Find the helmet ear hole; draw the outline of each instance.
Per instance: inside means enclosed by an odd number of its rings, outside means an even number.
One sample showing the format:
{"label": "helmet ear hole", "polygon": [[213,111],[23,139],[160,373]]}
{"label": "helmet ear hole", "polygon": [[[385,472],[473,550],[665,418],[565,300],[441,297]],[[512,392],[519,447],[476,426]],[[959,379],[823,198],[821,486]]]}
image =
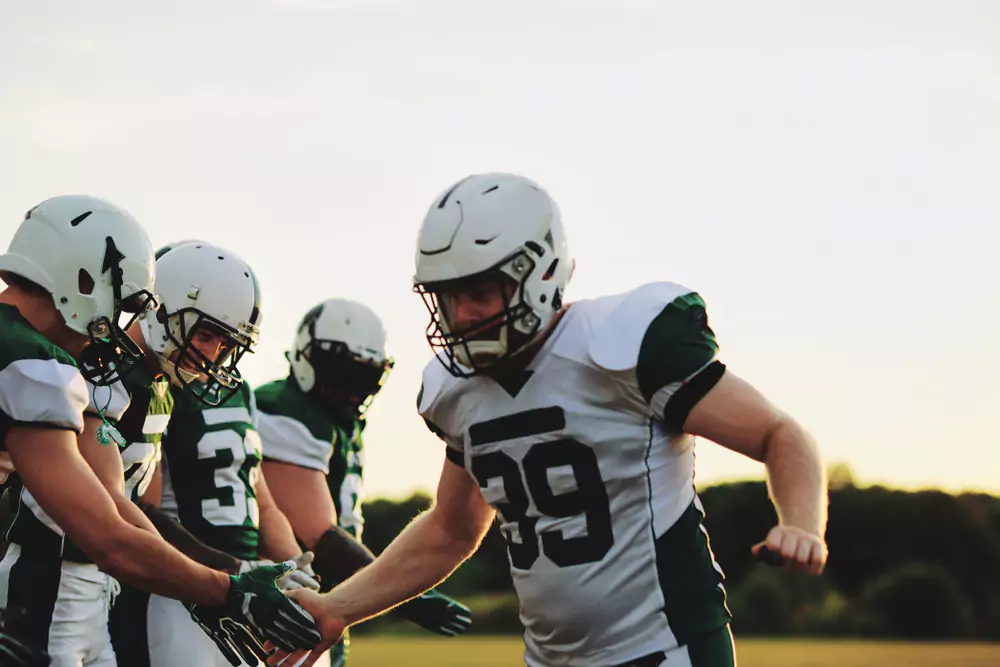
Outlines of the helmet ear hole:
{"label": "helmet ear hole", "polygon": [[92,294],[95,286],[95,282],[91,275],[85,269],[81,268],[78,273],[78,292],[83,295],[88,295]]}
{"label": "helmet ear hole", "polygon": [[168,317],[166,306],[161,304],[156,313],[156,317],[157,321],[161,324],[166,324]]}

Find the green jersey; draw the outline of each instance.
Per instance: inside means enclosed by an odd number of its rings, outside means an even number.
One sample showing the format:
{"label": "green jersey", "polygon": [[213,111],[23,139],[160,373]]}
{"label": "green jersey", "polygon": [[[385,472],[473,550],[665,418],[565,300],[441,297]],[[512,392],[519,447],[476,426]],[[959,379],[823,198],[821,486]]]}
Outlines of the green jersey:
{"label": "green jersey", "polygon": [[163,510],[176,517],[187,530],[208,545],[242,559],[256,559],[258,555],[259,509],[256,494],[256,484],[260,474],[261,442],[254,425],[256,409],[252,392],[247,384],[219,407],[206,406],[188,392],[174,388],[175,405],[163,441]]}
{"label": "green jersey", "polygon": [[[72,430],[80,434],[83,429],[83,414],[88,401],[87,386],[75,362],[69,354],[49,341],[30,325],[12,305],[0,304],[0,396],[0,449],[4,449],[7,434],[14,426],[34,426]],[[6,540],[21,545],[25,554],[53,555],[68,560],[84,560],[85,556],[65,538],[64,532],[45,512],[19,478],[14,476],[9,492],[14,506],[15,516],[6,533]]]}
{"label": "green jersey", "polygon": [[[92,386],[90,412],[98,413],[98,407],[123,436],[125,443],[121,448],[123,463],[126,495],[137,503],[149,486],[155,470],[161,459],[161,444],[174,404],[169,381],[165,376],[160,375],[155,378],[141,363],[119,382],[108,388]],[[102,403],[107,403],[106,407],[101,408]]]}
{"label": "green jersey", "polygon": [[366,421],[355,411],[347,411],[337,414],[300,390],[294,378],[290,377],[260,386],[256,391],[256,398],[259,409],[259,428],[267,458],[321,471],[325,474],[337,514],[339,526],[361,540],[364,520],[362,512],[364,452],[362,434]]}

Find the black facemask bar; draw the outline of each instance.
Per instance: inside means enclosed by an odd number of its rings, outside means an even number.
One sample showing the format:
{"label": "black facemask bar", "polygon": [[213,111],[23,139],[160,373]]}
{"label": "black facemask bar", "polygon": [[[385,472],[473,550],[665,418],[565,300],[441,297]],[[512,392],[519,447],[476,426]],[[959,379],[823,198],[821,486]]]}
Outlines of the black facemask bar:
{"label": "black facemask bar", "polygon": [[[180,331],[176,337],[168,321],[166,328],[168,336],[178,351],[176,359],[172,362],[176,379],[189,392],[205,405],[215,407],[229,400],[242,387],[243,379],[236,365],[247,351],[252,353],[250,337],[235,330],[231,327],[195,308],[185,308],[168,315],[169,319],[176,317]],[[210,358],[194,345],[194,338],[202,327],[211,330],[213,334],[222,334],[224,341],[215,358]],[[178,369],[206,376],[192,381],[187,380]],[[197,316],[188,327],[188,314]]]}
{"label": "black facemask bar", "polygon": [[[104,317],[93,320],[88,326],[89,341],[81,355],[81,372],[87,381],[96,386],[107,386],[116,382],[129,373],[143,358],[143,352],[126,332],[140,315],[156,307],[156,299],[150,292],[143,290],[123,298],[121,292],[124,281],[123,273],[120,263],[124,257],[117,248],[112,237],[106,237],[106,251],[102,272],[110,271],[113,294],[114,312],[112,318]],[[131,314],[123,327],[121,323],[125,313]]]}
{"label": "black facemask bar", "polygon": [[315,382],[311,392],[326,404],[339,409],[346,408],[354,410],[363,415],[387,380],[394,363],[392,357],[380,362],[353,353],[343,341],[314,339],[297,353],[309,361],[315,374]]}
{"label": "black facemask bar", "polygon": [[[431,320],[426,330],[426,337],[436,357],[453,376],[468,378],[482,373],[496,362],[516,354],[537,330],[538,325],[530,332],[524,333],[514,327],[514,323],[532,314],[525,300],[524,286],[527,278],[535,268],[534,261],[523,252],[497,266],[475,275],[447,281],[414,285],[414,291],[420,295],[431,316]],[[501,292],[504,296],[504,309],[491,317],[459,330],[452,329],[446,320],[446,308],[442,305],[440,295],[467,288],[474,283],[496,281]],[[499,335],[502,328],[506,328],[507,348],[504,354],[486,364],[477,364],[467,344],[477,335],[493,330]],[[518,257],[522,257],[530,264],[517,283],[516,292],[518,305],[512,307],[513,295],[508,299],[504,281],[512,278],[499,268]],[[458,362],[455,350],[464,347],[464,356],[470,361],[468,366]]]}

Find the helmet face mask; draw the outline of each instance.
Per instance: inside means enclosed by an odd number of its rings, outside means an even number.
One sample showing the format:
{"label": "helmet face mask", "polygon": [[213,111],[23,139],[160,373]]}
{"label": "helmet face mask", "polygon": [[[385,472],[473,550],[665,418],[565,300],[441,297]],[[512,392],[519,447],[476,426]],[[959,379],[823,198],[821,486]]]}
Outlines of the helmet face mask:
{"label": "helmet face mask", "polygon": [[157,299],[149,292],[144,290],[131,295],[125,299],[119,299],[116,294],[116,312],[112,318],[102,317],[93,320],[88,326],[88,334],[89,340],[81,355],[80,370],[87,381],[96,386],[107,386],[119,381],[145,359],[143,351],[127,332],[134,323],[157,307]]}
{"label": "helmet face mask", "polygon": [[331,340],[313,340],[309,345],[299,352],[302,358],[308,361],[312,366],[316,375],[315,385],[313,391],[328,405],[335,408],[346,407],[356,409],[362,412],[368,408],[387,380],[394,363],[393,359],[389,358],[384,360],[370,359],[352,353],[344,342]]}
{"label": "helmet face mask", "polygon": [[[418,284],[413,288],[422,298],[432,318],[425,334],[434,354],[443,355],[449,372],[458,377],[471,377],[500,362],[516,355],[530,342],[541,327],[541,320],[532,311],[525,300],[525,284],[536,268],[535,262],[525,252],[520,252],[498,266],[478,274],[440,283]],[[478,300],[484,298],[497,303],[493,313],[461,327],[457,325],[451,304],[460,299]]]}
{"label": "helmet face mask", "polygon": [[[173,382],[184,388],[206,405],[215,406],[225,402],[237,392],[244,382],[237,366],[240,360],[256,344],[258,329],[250,324],[241,332],[194,308],[185,308],[168,315],[163,311],[157,317],[168,317],[166,333],[174,349],[167,358],[161,358],[161,362]],[[207,355],[201,347],[217,350],[214,355]]]}

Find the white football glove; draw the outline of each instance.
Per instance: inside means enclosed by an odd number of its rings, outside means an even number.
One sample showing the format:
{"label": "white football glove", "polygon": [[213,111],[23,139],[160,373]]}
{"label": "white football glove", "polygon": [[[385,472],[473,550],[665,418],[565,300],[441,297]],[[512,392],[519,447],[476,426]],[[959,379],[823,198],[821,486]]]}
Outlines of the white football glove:
{"label": "white football glove", "polygon": [[[310,564],[315,556],[312,551],[306,551],[285,562],[294,565],[294,568],[278,579],[275,584],[283,592],[304,588],[316,591],[320,591],[320,585],[316,579],[316,575]],[[275,564],[269,560],[263,559],[261,560],[249,560],[241,561],[238,575],[258,567]]]}

